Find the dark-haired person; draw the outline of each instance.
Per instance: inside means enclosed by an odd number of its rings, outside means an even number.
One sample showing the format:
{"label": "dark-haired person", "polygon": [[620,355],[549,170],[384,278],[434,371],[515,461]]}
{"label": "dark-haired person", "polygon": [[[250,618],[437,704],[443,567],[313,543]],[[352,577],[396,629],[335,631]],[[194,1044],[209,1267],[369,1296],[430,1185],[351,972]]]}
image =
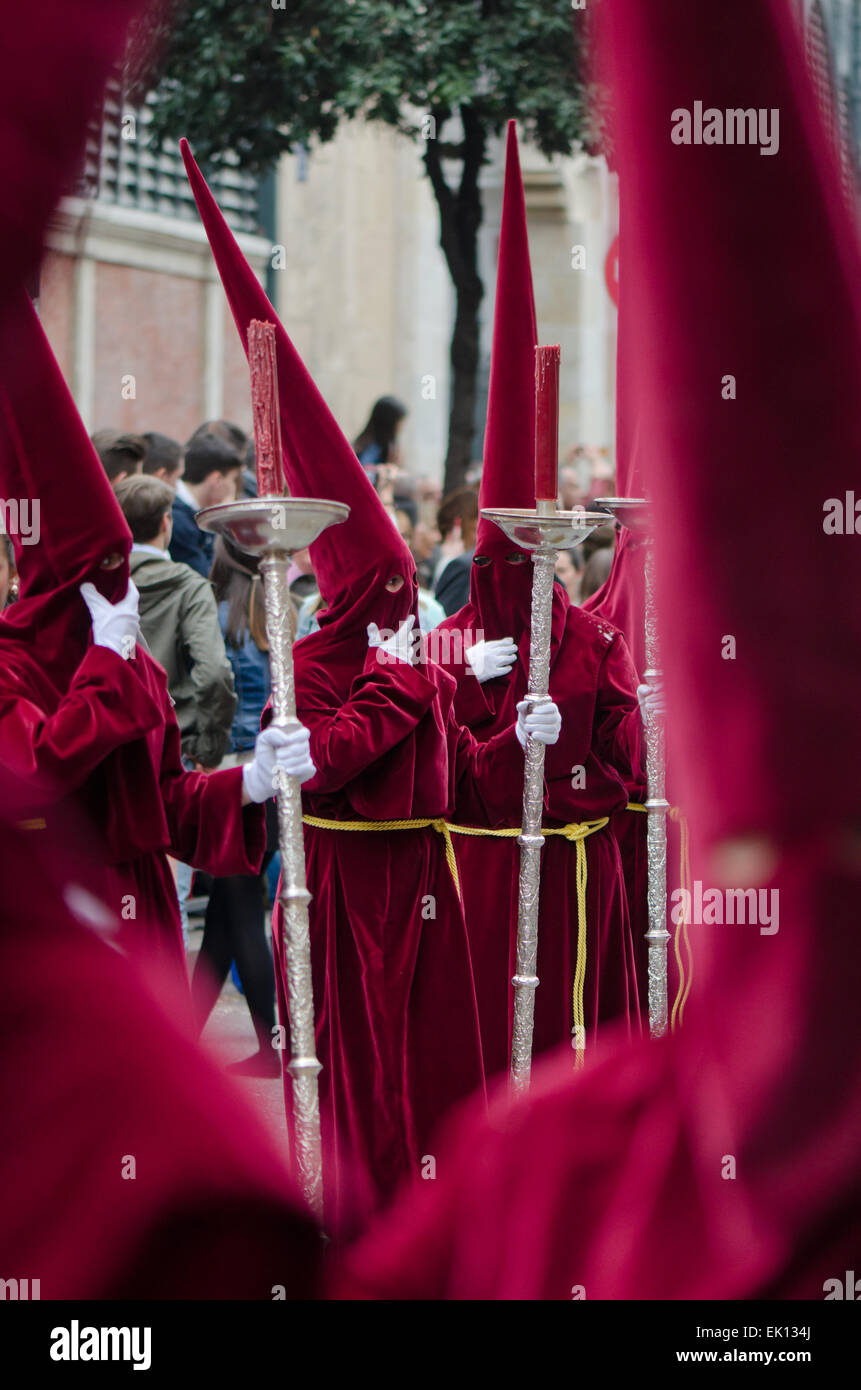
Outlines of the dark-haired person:
{"label": "dark-haired person", "polygon": [[4,531],[0,531],[0,613],[17,596],[17,576],[15,566],[14,551],[12,543],[9,537]]}
{"label": "dark-haired person", "polygon": [[377,465],[396,464],[400,461],[397,440],[407,410],[404,404],[394,396],[383,396],[374,403],[367,423],[353,442],[353,447],[360,461],[374,482],[376,475]]}
{"label": "dark-haired person", "polygon": [[257,485],[254,461],[254,441],[253,434],[249,436],[239,425],[225,419],[215,419],[203,422],[194,432],[191,438],[212,437],[220,439],[231,447],[237,454],[241,462],[241,474],[237,492],[238,497],[257,497]]}
{"label": "dark-haired person", "polygon": [[440,533],[435,524],[420,520],[412,524],[407,513],[398,509],[395,516],[399,529],[410,547],[416,564],[417,574],[420,586],[428,593],[432,593],[434,572],[441,539]]}
{"label": "dark-haired person", "polygon": [[203,508],[232,500],[236,497],[241,469],[241,460],[234,448],[216,435],[196,433],[186,445],[183,476],[177,481],[173,509],[173,531],[169,549],[172,560],[188,564],[208,579],[213,557],[214,536],[196,526],[195,513]]}
{"label": "dark-haired person", "polygon": [[555,567],[556,578],[565,588],[571,602],[578,605],[581,601],[581,581],[582,559],[578,549],[563,549],[558,552]]}
{"label": "dark-haired person", "polygon": [[[277,843],[277,820],[273,801],[267,802],[267,849],[258,875],[240,874],[215,879],[206,909],[203,938],[192,981],[192,992],[197,1024],[202,1030],[213,1008],[234,960],[257,1038],[258,1052],[228,1068],[238,1074],[280,1077],[281,1059],[272,1045],[275,1022],[275,980],[272,953],[265,934],[264,877]],[[230,750],[224,766],[243,765],[252,758],[261,718],[270,694],[270,676],[263,593],[257,558],[240,550],[226,538],[217,537],[211,578],[221,631],[233,673],[238,700],[230,734]]]}
{"label": "dark-haired person", "polygon": [[602,546],[592,552],[586,561],[582,572],[580,601],[584,603],[598,591],[608,578],[613,560],[613,547]]}
{"label": "dark-haired person", "polygon": [[146,453],[143,461],[142,472],[160,479],[174,490],[182,472],[183,460],[183,448],[179,442],[170,437],[158,432],[150,431],[141,436],[146,444]]}
{"label": "dark-haired person", "polygon": [[113,486],[127,477],[140,472],[146,452],[146,443],[141,435],[123,433],[113,429],[102,429],[93,434],[91,439],[109,480]]}
{"label": "dark-haired person", "polygon": [[437,523],[442,540],[435,578],[434,594],[448,617],[458,611],[468,599],[478,517],[478,494],[474,487],[462,487],[448,494],[443,500],[438,510]]}
{"label": "dark-haired person", "polygon": [[[616,529],[614,523],[603,526],[599,526],[587,536],[580,548],[584,565],[595,552],[601,549],[609,549],[612,555],[616,541]],[[591,510],[591,506],[587,506],[587,510]]]}
{"label": "dark-haired person", "polygon": [[247,434],[241,427],[230,421],[223,419],[204,421],[193,433],[192,439],[207,437],[216,437],[226,443],[244,460],[249,440]]}

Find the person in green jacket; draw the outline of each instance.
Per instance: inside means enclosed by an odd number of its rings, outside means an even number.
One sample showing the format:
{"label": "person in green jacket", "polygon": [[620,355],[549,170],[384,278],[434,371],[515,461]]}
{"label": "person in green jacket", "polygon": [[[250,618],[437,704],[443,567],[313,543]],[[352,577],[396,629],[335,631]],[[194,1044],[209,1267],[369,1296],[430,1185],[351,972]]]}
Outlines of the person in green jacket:
{"label": "person in green jacket", "polygon": [[[183,761],[187,768],[208,771],[216,768],[228,750],[236,700],[232,668],[226,654],[213,591],[209,581],[188,565],[172,560],[168,552],[172,528],[173,490],[159,478],[144,474],[128,477],[116,485],[115,493],[133,536],[130,571],[140,595],[140,628],[153,657],[165,668],[182,738]],[[177,864],[177,888],[184,942],[188,945],[187,900],[191,891],[193,865]]]}
{"label": "person in green jacket", "polygon": [[173,493],[168,485],[151,475],[135,475],[117,484],[116,495],[132,533],[131,574],[140,594],[140,625],[151,654],[165,668],[181,734],[183,754],[196,766],[206,771],[216,768],[228,749],[236,701],[232,669],[225,651],[214,595],[210,583],[188,565],[171,560],[167,549],[171,534]]}

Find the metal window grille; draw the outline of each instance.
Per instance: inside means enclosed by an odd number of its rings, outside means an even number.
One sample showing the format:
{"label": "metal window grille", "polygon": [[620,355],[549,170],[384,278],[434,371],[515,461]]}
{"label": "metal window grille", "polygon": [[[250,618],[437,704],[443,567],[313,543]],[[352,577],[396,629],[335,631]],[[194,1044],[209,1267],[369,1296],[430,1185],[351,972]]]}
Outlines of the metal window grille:
{"label": "metal window grille", "polygon": [[[89,128],[84,163],[76,191],[82,197],[190,221],[198,221],[197,212],[179,151],[154,149],[147,134],[152,119],[150,102],[134,106],[124,100],[121,83],[114,78],[108,83],[101,111]],[[208,180],[233,231],[260,233],[259,184],[253,176],[229,165],[221,169]]]}

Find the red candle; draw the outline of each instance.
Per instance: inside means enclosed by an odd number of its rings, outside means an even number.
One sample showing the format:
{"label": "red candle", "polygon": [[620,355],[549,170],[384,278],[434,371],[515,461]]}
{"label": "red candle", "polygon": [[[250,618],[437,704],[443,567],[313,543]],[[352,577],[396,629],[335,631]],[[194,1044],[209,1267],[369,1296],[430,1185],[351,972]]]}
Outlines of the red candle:
{"label": "red candle", "polygon": [[271,323],[253,320],[248,328],[248,347],[255,446],[255,460],[259,496],[282,496],[285,491],[278,397],[275,326]]}
{"label": "red candle", "polygon": [[535,347],[536,416],[535,425],[535,491],[537,500],[557,500],[558,490],[558,441],[560,346]]}

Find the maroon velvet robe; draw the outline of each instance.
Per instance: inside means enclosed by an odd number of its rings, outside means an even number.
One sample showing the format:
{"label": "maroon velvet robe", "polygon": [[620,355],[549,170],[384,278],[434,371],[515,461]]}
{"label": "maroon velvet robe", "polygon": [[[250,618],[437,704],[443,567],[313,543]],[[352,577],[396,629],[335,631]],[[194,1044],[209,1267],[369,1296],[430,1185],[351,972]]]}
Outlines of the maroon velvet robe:
{"label": "maroon velvet robe", "polygon": [[[349,520],[324,530],[309,548],[321,593],[320,630],[296,643],[294,654],[298,717],[309,727],[317,776],[303,788],[306,812],[328,818],[369,821],[442,817],[450,808],[456,787],[477,815],[489,815],[492,796],[522,774],[522,756],[511,725],[491,747],[482,751],[450,721],[454,683],[437,667],[382,664],[368,650],[368,623],[392,632],[411,614],[417,620],[416,564],[252,272],[183,141],[185,165],[244,346],[252,319],[274,323],[285,478],[292,496],[336,498],[350,507]],[[472,975],[463,917],[439,834],[433,830],[345,831],[308,827],[306,833],[312,956],[318,1036],[326,1228],[337,1233],[353,1215],[388,1197],[398,1182],[417,1169],[434,1123],[460,1097],[484,1084]],[[288,1028],[282,960],[278,988],[282,1024]],[[272,924],[280,958],[281,922],[276,908]],[[285,1078],[288,1120],[293,1114],[289,1074]]]}
{"label": "maroon velvet robe", "polygon": [[143,982],[140,971],[107,944],[114,927],[82,893],[80,849],[97,861],[98,845],[86,843],[78,815],[67,824],[58,806],[51,815],[59,834],[53,838],[15,828],[29,811],[30,794],[3,773],[0,782],[0,1127],[0,1263],[5,1277],[40,1281],[20,1295],[48,1299],[272,1299],[279,1284],[289,1299],[315,1297],[322,1247],[315,1227],[258,1118],[182,1025],[183,1005],[175,970],[157,980],[157,997]]}
{"label": "maroon velvet robe", "polygon": [[[626,234],[624,198],[620,199],[619,265],[620,269],[617,338],[616,385],[616,492],[618,496],[642,497],[645,491],[641,466],[642,447],[633,382],[638,342],[629,321],[627,259],[628,240]],[[606,581],[582,606],[584,612],[589,612],[620,629],[625,638],[640,680],[645,673],[645,548],[626,528],[619,528],[611,569]],[[613,816],[611,826],[620,847],[638,971],[638,983],[641,1000],[647,1000],[648,986],[647,819],[644,813],[624,813]],[[677,856],[671,853],[668,862],[670,887],[678,887]],[[671,831],[675,849],[676,833]],[[676,991],[671,987],[670,1000]]]}
{"label": "maroon velvet robe", "polygon": [[[561,593],[555,597],[557,612],[549,691],[562,713],[562,737],[545,754],[545,826],[553,827],[622,813],[630,795],[639,793],[640,716],[633,688],[635,677],[623,639],[612,627],[563,602]],[[511,978],[515,971],[519,853],[517,840],[455,835],[478,1000],[487,1075],[492,1075],[508,1066],[513,1008]],[[587,838],[587,936],[584,1017],[588,1043],[599,1023],[623,1017],[636,1032],[640,1023],[635,957],[618,843],[608,827]],[[577,943],[576,847],[562,837],[548,836],[542,854],[534,1050],[536,1054],[572,1038],[572,990]],[[528,632],[511,675],[481,685],[465,662],[450,661],[449,668],[459,681],[455,713],[479,740],[491,739],[516,719],[516,703],[527,693]],[[522,770],[507,785],[502,815],[493,820],[475,818],[459,798],[455,804],[454,822],[466,825],[519,826],[522,817]],[[471,603],[441,626],[443,631],[477,633],[483,622]],[[507,628],[485,632],[488,638],[506,635]],[[585,786],[579,787],[579,767],[585,771]]]}
{"label": "maroon velvet robe", "polygon": [[[255,872],[262,858],[265,837],[262,807],[241,808],[241,770],[235,769],[207,777],[182,770],[179,734],[162,668],[140,647],[127,662],[111,650],[92,647],[92,620],[78,588],[91,581],[106,599],[116,603],[128,590],[130,533],[30,301],[21,289],[10,299],[0,325],[0,359],[5,363],[0,389],[0,496],[39,505],[38,524],[12,534],[21,586],[18,600],[0,615],[0,762],[26,781],[30,800],[27,819],[52,842],[57,811],[75,807],[99,837],[91,885],[122,922],[125,947],[167,955],[184,971],[179,911],[167,853],[217,874]],[[102,562],[113,556],[121,562],[106,570]]]}
{"label": "maroon velvet robe", "polygon": [[[621,814],[632,792],[640,791],[640,724],[635,693],[636,675],[619,630],[571,606],[562,586],[553,584],[549,691],[563,715],[561,739],[545,756],[545,824],[551,827]],[[525,204],[514,121],[508,130],[480,508],[534,506],[535,384],[536,323]],[[514,723],[517,705],[527,691],[533,566],[528,552],[515,546],[492,521],[480,516],[468,603],[431,635],[436,656],[457,680],[456,716],[482,742]],[[519,858],[517,840],[456,835],[488,1076],[507,1067],[513,1006]],[[587,1046],[598,1022],[621,1016],[637,1027],[638,1001],[634,954],[618,848],[608,826],[586,839],[587,881],[586,971],[583,1003]],[[543,847],[534,1043],[536,1053],[571,1038],[575,1023],[572,990],[577,947],[576,845],[551,835]],[[518,646],[518,660],[510,675],[480,684],[463,657],[474,641],[507,638]],[[455,820],[467,826],[519,829],[522,820],[523,768],[508,783],[498,819],[475,818],[461,799],[455,802]]]}
{"label": "maroon velvet robe", "polygon": [[73,809],[97,838],[88,841],[96,848],[86,856],[89,884],[122,924],[117,941],[127,952],[165,955],[183,969],[184,956],[176,889],[167,854],[215,874],[256,873],[263,855],[265,836],[261,807],[241,807],[241,768],[207,775],[182,769],[180,739],[162,668],[142,650],[128,662],[106,648],[89,647],[65,694],[55,691],[35,660],[21,661],[21,650],[5,645],[0,620],[0,763],[27,782],[27,820],[38,838],[55,844],[59,825],[74,823]]}
{"label": "maroon velvet robe", "polygon": [[[347,1291],[391,1297],[686,1299],[822,1299],[854,1269],[861,1240],[861,952],[859,946],[858,710],[861,706],[861,607],[834,598],[859,591],[858,539],[823,528],[823,503],[852,492],[861,442],[861,252],[793,20],[782,0],[730,0],[706,9],[682,0],[617,0],[603,7],[620,170],[627,196],[643,429],[656,521],[657,592],[667,671],[668,739],[693,830],[693,872],[709,887],[779,895],[779,928],[765,933],[752,921],[697,926],[693,933],[703,983],[683,1028],[656,1043],[616,1047],[574,1079],[555,1058],[538,1070],[525,1105],[500,1100],[446,1148],[441,1181],[421,1185],[413,1200],[355,1256]],[[705,91],[718,111],[740,108],[753,89],[764,111],[779,111],[780,153],[763,159],[755,147],[673,145],[668,137],[668,109],[690,110]],[[730,403],[714,388],[726,370],[738,371],[739,397]],[[736,505],[753,478],[766,512]],[[721,635],[736,637],[738,660],[721,659]],[[760,557],[754,584],[748,562]]]}
{"label": "maroon velvet robe", "polygon": [[[437,1123],[454,1103],[484,1085],[473,978],[463,913],[440,834],[432,828],[352,832],[305,827],[318,1050],[327,1230],[337,1231],[391,1196],[396,1187],[417,1172]],[[480,747],[453,719],[454,682],[433,663],[382,662],[368,649],[363,620],[386,604],[378,595],[384,564],[346,588],[342,602],[328,614],[329,625],[296,645],[297,715],[309,729],[317,774],[302,791],[305,813],[327,819],[373,821],[443,818],[457,795],[477,819],[498,817],[511,781],[522,777],[523,757],[511,723],[490,742]],[[389,600],[393,627],[407,609],[416,582],[410,572],[408,588]],[[282,971],[278,975],[281,1022],[289,1028]],[[276,906],[273,931],[280,951],[281,912]],[[284,1075],[288,1116],[292,1114],[290,1077]]]}
{"label": "maroon velvet robe", "polygon": [[28,275],[37,270],[45,228],[61,195],[70,192],[83,163],[85,137],[104,83],[121,56],[131,20],[145,8],[145,0],[45,0],[38,7],[8,3],[3,6],[0,57],[0,167],[4,191],[0,216],[0,309]]}

